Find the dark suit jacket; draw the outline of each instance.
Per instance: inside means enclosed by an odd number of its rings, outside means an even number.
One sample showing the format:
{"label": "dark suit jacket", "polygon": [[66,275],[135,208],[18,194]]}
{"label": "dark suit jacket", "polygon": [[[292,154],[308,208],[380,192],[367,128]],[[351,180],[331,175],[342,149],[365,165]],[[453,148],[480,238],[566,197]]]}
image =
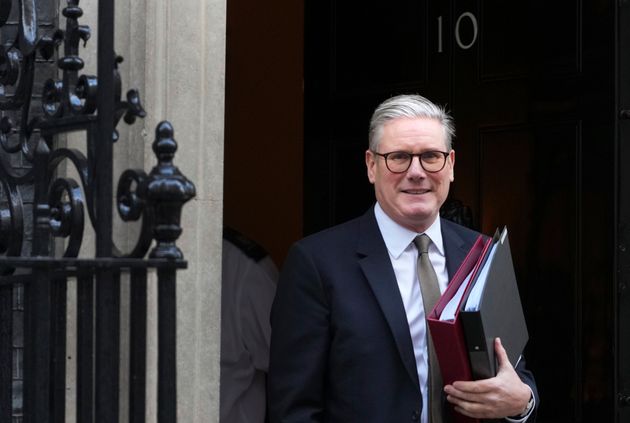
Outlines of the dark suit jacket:
{"label": "dark suit jacket", "polygon": [[[292,247],[283,266],[271,316],[272,333],[268,391],[269,415],[272,423],[289,422],[418,422],[422,404],[414,354],[405,311],[388,253],[371,208],[364,216],[305,238]],[[453,275],[479,234],[443,219],[441,223],[448,273]],[[521,360],[518,371],[522,379],[536,391],[533,379]]]}

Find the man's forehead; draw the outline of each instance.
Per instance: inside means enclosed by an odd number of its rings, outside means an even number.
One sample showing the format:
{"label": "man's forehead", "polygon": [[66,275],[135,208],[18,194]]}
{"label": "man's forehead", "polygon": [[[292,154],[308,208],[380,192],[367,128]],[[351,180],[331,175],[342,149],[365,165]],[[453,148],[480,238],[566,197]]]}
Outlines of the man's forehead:
{"label": "man's forehead", "polygon": [[446,134],[444,128],[438,120],[430,118],[396,118],[386,123],[383,128],[381,141],[402,141],[411,143],[422,142],[440,142],[446,145]]}

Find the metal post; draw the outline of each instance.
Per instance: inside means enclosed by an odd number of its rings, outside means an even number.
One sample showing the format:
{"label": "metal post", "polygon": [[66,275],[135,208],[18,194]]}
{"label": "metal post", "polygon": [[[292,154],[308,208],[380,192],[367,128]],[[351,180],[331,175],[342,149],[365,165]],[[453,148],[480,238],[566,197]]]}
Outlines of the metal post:
{"label": "metal post", "polygon": [[177,414],[176,387],[176,278],[175,269],[158,269],[158,346],[159,350],[158,359],[158,423],[176,423]]}
{"label": "metal post", "polygon": [[136,423],[144,423],[146,419],[145,413],[146,397],[146,355],[147,349],[146,345],[147,335],[147,273],[146,269],[135,269],[131,271],[131,280],[130,307],[131,311],[130,328],[130,378],[129,401],[129,421]]}
{"label": "metal post", "polygon": [[[98,54],[97,63],[98,85],[97,105],[98,113],[96,150],[99,164],[95,169],[97,216],[96,227],[96,257],[112,257],[112,194],[114,113],[115,109],[114,86],[114,0],[98,0]],[[97,423],[117,423],[119,418],[119,305],[120,299],[119,280],[110,269],[97,272],[96,285],[96,320],[95,419]]]}
{"label": "metal post", "polygon": [[[25,330],[24,419],[25,423],[49,423],[51,418],[50,412],[51,406],[50,360],[51,342],[51,279],[46,269],[35,269],[31,282],[25,285]],[[50,152],[47,143],[41,139],[37,144],[33,162],[34,174],[33,244],[31,256],[36,257],[44,257],[50,254],[50,212],[47,199],[48,174],[47,165]]]}
{"label": "metal post", "polygon": [[32,280],[25,285],[25,337],[24,342],[25,352],[24,375],[24,423],[51,423],[50,406],[50,354],[51,348],[50,325],[50,282],[46,270],[38,269],[33,272]]}
{"label": "metal post", "polygon": [[52,349],[51,354],[51,422],[65,422],[66,368],[66,333],[67,289],[67,282],[65,277],[59,277],[51,280],[51,345]]}
{"label": "metal post", "polygon": [[76,387],[77,391],[77,421],[90,423],[94,421],[94,379],[93,377],[94,367],[94,281],[92,275],[79,277],[77,287],[77,300],[78,304],[77,315],[77,383]]}
{"label": "metal post", "polygon": [[0,421],[10,421],[12,413],[12,368],[13,356],[12,352],[13,342],[13,328],[12,291],[13,287],[10,285],[0,285]]}

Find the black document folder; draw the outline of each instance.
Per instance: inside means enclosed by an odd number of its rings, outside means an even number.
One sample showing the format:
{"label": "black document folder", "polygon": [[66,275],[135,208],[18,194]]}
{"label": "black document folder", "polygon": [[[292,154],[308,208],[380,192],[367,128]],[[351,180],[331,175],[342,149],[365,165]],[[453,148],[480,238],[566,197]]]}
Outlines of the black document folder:
{"label": "black document folder", "polygon": [[[468,294],[468,298],[464,301],[460,314],[469,355],[473,379],[484,379],[496,376],[497,368],[494,347],[494,339],[499,337],[512,365],[516,366],[528,340],[528,333],[517,284],[507,233],[507,229],[503,229],[502,233],[496,238],[492,249],[488,250],[488,256],[484,258],[486,269],[480,269],[473,287]],[[475,296],[475,287],[480,292],[476,310],[467,310]]]}

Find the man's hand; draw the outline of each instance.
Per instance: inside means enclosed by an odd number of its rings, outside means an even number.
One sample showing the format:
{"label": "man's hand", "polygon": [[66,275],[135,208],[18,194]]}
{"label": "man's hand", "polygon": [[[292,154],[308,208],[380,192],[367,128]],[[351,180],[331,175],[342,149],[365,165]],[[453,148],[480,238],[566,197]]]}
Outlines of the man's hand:
{"label": "man's hand", "polygon": [[499,338],[495,338],[495,350],[499,368],[496,376],[488,379],[475,381],[456,381],[451,385],[447,385],[443,388],[447,395],[447,400],[454,405],[456,411],[464,415],[476,418],[484,418],[489,419],[520,415],[525,409],[531,396],[530,388],[522,382],[509,361],[507,354],[501,343]]}

